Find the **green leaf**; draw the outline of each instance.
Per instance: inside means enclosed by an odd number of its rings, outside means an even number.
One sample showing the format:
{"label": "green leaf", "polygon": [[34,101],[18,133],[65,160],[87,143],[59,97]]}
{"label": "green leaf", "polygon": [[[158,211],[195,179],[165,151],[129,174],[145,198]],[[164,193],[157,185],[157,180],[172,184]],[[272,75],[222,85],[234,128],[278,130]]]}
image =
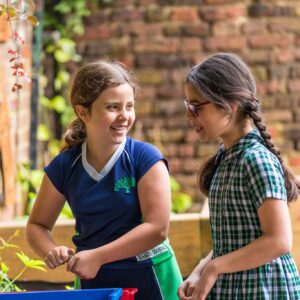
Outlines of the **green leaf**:
{"label": "green leaf", "polygon": [[46,269],[43,267],[41,267],[47,265],[41,260],[37,260],[31,259],[22,252],[17,252],[16,254],[18,257],[23,263],[26,267],[31,268],[37,269],[42,271],[46,272]]}
{"label": "green leaf", "polygon": [[63,96],[58,95],[54,97],[51,100],[51,107],[56,111],[59,113],[61,113],[65,110],[66,106],[66,101]]}
{"label": "green leaf", "polygon": [[3,273],[7,273],[9,271],[9,267],[3,262],[1,262],[0,266],[1,264],[1,269]]}
{"label": "green leaf", "polygon": [[30,260],[28,256],[27,256],[22,252],[18,252],[16,253],[15,253],[25,266],[27,266],[27,265]]}
{"label": "green leaf", "polygon": [[50,137],[51,133],[50,135],[50,130],[48,128],[45,124],[39,124],[38,127],[37,133],[37,137],[39,141],[49,141]]}
{"label": "green leaf", "polygon": [[66,52],[60,49],[56,49],[58,50],[55,50],[54,55],[55,59],[60,63],[66,63],[70,61],[71,60],[71,56]]}
{"label": "green leaf", "polygon": [[37,169],[36,170],[32,170],[31,172],[30,181],[34,188],[37,190],[38,188],[41,184],[44,174],[45,173],[41,170]]}
{"label": "green leaf", "polygon": [[38,21],[37,17],[33,16],[28,16],[27,19],[31,24],[35,27],[39,25],[39,21]]}

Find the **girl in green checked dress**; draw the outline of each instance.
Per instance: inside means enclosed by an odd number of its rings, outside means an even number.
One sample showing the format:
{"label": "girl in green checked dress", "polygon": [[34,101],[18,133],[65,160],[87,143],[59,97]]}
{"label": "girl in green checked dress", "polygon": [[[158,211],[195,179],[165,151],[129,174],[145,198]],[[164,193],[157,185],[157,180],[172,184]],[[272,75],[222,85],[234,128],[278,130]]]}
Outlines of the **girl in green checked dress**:
{"label": "girl in green checked dress", "polygon": [[300,281],[298,271],[291,255],[292,233],[287,202],[298,199],[300,185],[284,165],[279,151],[274,145],[262,119],[260,102],[256,94],[256,85],[251,73],[243,61],[234,54],[219,53],[209,57],[198,65],[194,66],[187,76],[185,88],[186,98],[187,117],[197,133],[200,141],[208,141],[221,138],[222,143],[217,153],[204,164],[200,170],[199,183],[200,190],[208,196],[213,247],[208,256],[201,260],[192,273],[180,287],[178,293],[181,300],[218,299],[227,300],[262,299],[275,300],[300,299]]}

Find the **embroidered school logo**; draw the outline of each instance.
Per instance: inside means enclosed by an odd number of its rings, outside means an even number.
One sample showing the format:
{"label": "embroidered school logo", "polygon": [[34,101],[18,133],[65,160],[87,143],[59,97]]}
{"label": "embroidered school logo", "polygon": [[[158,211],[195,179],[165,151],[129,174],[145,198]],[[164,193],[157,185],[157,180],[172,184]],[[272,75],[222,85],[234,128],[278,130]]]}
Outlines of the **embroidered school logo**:
{"label": "embroidered school logo", "polygon": [[135,187],[136,187],[136,181],[134,177],[123,177],[118,180],[117,181],[114,186],[114,191],[118,191],[117,192],[121,189],[124,188],[126,193],[130,193],[130,188]]}

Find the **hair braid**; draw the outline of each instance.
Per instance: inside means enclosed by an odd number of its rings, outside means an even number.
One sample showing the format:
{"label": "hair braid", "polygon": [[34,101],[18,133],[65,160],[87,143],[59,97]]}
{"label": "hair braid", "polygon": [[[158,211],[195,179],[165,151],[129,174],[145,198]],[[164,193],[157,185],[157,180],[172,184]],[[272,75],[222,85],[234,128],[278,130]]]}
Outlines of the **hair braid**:
{"label": "hair braid", "polygon": [[284,172],[284,178],[288,201],[295,200],[298,198],[300,190],[300,184],[293,175],[284,164],[283,160],[280,154],[280,150],[275,146],[273,142],[270,134],[267,130],[266,126],[263,122],[259,102],[255,97],[253,102],[247,102],[244,106],[244,111],[253,121],[255,125],[259,131],[262,138],[264,139],[266,147],[277,157],[280,162]]}

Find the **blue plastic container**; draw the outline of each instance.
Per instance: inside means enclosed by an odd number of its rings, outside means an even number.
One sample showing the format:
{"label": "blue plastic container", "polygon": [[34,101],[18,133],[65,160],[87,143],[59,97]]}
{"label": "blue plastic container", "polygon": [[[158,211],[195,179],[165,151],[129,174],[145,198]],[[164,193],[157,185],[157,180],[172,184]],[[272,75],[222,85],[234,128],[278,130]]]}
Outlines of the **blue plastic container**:
{"label": "blue plastic container", "polygon": [[30,292],[8,293],[0,293],[0,300],[119,300],[122,295],[122,288],[110,288],[108,289],[99,289],[77,290],[70,290],[50,291]]}

